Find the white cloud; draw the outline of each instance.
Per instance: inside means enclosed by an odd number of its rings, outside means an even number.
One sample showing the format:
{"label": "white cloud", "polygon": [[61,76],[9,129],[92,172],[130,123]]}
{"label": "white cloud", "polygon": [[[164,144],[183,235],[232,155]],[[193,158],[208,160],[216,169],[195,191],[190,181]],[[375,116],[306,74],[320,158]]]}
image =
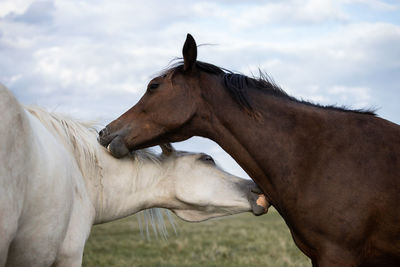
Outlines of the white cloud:
{"label": "white cloud", "polygon": [[309,0],[305,1],[295,0],[290,1],[268,2],[261,6],[256,6],[250,7],[238,16],[232,16],[231,19],[233,23],[245,28],[254,27],[271,23],[278,23],[282,24],[293,23],[319,23],[329,21],[344,21],[348,20],[348,16],[340,7],[337,1],[317,0]]}
{"label": "white cloud", "polygon": [[361,109],[367,107],[371,102],[370,88],[360,87],[352,87],[336,85],[330,88],[328,88],[327,92],[328,94],[333,96],[335,99],[339,99],[339,103],[346,106],[351,104],[354,108],[358,108]]}
{"label": "white cloud", "polygon": [[388,10],[393,11],[399,9],[400,6],[399,3],[388,3],[384,1],[374,0],[340,0],[344,3],[349,4],[363,4],[375,9]]}
{"label": "white cloud", "polygon": [[24,13],[27,8],[31,5],[34,0],[14,0],[12,1],[1,1],[0,4],[0,17],[2,17],[8,14],[14,13],[15,14],[19,14]]}

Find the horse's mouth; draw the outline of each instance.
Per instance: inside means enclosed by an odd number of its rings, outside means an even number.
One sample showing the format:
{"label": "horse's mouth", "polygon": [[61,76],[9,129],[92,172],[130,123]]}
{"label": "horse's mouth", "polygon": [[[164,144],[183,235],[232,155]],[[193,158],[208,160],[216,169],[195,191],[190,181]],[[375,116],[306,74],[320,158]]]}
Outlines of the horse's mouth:
{"label": "horse's mouth", "polygon": [[251,210],[254,215],[259,216],[267,213],[269,208],[270,204],[266,199],[265,195],[263,194],[256,194],[251,192],[249,198],[250,203],[251,207]]}
{"label": "horse's mouth", "polygon": [[257,185],[255,185],[250,188],[250,191],[248,195],[248,199],[250,203],[252,213],[257,216],[262,215],[267,213],[268,211],[269,206],[271,205],[262,191]]}
{"label": "horse's mouth", "polygon": [[130,151],[123,141],[122,137],[118,135],[110,136],[103,136],[99,135],[97,139],[100,144],[105,147],[111,155],[117,158],[121,158],[124,157],[129,154]]}

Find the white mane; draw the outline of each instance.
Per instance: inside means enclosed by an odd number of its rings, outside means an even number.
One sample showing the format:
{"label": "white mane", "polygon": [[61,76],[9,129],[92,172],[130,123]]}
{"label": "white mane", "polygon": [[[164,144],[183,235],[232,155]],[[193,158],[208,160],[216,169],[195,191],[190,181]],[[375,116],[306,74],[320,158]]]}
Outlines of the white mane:
{"label": "white mane", "polygon": [[[98,155],[103,148],[98,143],[96,139],[97,137],[96,123],[92,121],[83,122],[66,115],[46,111],[44,108],[30,106],[24,108],[34,116],[51,132],[61,141],[68,150],[72,152],[83,175],[89,179],[101,179],[101,167],[98,160]],[[138,218],[141,231],[145,226],[147,238],[150,239],[149,230],[149,222],[151,225],[156,238],[160,232],[160,236],[166,238],[167,234],[162,209],[156,208],[140,211]],[[129,156],[134,161],[138,160],[143,161],[149,160],[156,164],[160,163],[160,156],[146,149],[136,151]],[[175,232],[176,231],[173,219],[169,211],[165,212]]]}
{"label": "white mane", "polygon": [[[46,128],[60,138],[66,147],[73,152],[83,173],[87,174],[85,167],[93,168],[93,166],[97,166],[97,154],[99,153],[99,149],[102,149],[97,142],[96,137],[97,136],[96,123],[92,121],[80,121],[65,115],[47,111],[43,108],[30,106],[26,108],[31,114],[41,121]],[[131,156],[134,161],[136,159],[141,160],[151,160],[157,164],[159,161],[159,156],[147,149],[142,149],[134,152]]]}

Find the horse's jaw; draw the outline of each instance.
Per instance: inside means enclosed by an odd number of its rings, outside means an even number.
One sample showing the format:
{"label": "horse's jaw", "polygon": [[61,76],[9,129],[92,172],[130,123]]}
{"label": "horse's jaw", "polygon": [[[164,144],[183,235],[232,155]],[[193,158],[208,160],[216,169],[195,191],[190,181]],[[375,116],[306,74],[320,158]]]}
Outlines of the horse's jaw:
{"label": "horse's jaw", "polygon": [[249,197],[249,201],[244,201],[236,203],[234,206],[228,207],[219,207],[212,211],[212,207],[208,207],[207,209],[171,209],[177,216],[183,220],[190,222],[199,222],[207,220],[213,218],[232,215],[241,213],[246,212],[251,212],[257,216],[262,215],[267,213],[270,205],[266,200],[265,196],[263,194],[253,197]]}
{"label": "horse's jaw", "polygon": [[247,203],[243,203],[244,205],[240,208],[236,207],[233,209],[228,209],[230,208],[225,209],[217,210],[213,212],[200,210],[184,210],[175,209],[177,210],[172,210],[178,217],[185,221],[190,222],[199,222],[207,220],[213,218],[225,216],[232,215],[245,212],[251,212],[251,206]]}
{"label": "horse's jaw", "polygon": [[[172,210],[179,218],[185,221],[190,222],[199,222],[207,220],[212,218],[224,216],[225,216],[229,215],[225,213],[216,213],[212,215],[208,214],[209,213],[204,213],[200,211],[188,210]],[[231,214],[235,214],[237,213],[233,213]],[[239,213],[241,212],[236,212]]]}
{"label": "horse's jaw", "polygon": [[118,136],[112,140],[106,147],[108,152],[116,158],[122,158],[128,155],[129,154],[129,150],[123,142],[121,137],[119,136]]}

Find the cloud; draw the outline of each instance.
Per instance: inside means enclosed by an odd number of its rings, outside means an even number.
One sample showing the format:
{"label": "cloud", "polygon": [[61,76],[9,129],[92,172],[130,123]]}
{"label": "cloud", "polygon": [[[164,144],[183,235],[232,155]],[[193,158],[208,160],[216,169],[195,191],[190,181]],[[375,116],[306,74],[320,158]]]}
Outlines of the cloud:
{"label": "cloud", "polygon": [[370,90],[369,88],[361,87],[353,87],[343,86],[337,85],[339,86],[334,86],[330,88],[328,88],[327,93],[337,99],[339,99],[340,103],[345,106],[350,104],[355,108],[361,109],[367,107],[369,104],[371,100]]}
{"label": "cloud", "polygon": [[39,2],[35,2],[31,3],[23,14],[10,13],[6,16],[5,17],[6,20],[11,20],[19,22],[27,23],[32,24],[38,24],[47,22],[47,23],[53,19],[52,13],[55,8],[54,3],[51,1],[37,1]]}
{"label": "cloud", "polygon": [[1,1],[0,4],[0,18],[6,16],[4,15],[13,14],[19,14],[24,13],[27,8],[31,5],[34,0],[15,0],[11,1]]}
{"label": "cloud", "polygon": [[313,24],[317,23],[333,21],[346,21],[349,19],[347,14],[341,9],[337,1],[332,1],[310,0],[306,1],[294,0],[289,1],[276,1],[268,2],[263,5],[251,6],[237,16],[231,16],[231,21],[239,27],[247,28],[252,27],[257,27],[261,25],[272,24],[280,24],[309,23]]}
{"label": "cloud", "polygon": [[371,8],[376,9],[391,11],[394,11],[399,9],[400,5],[397,3],[388,3],[384,1],[374,0],[342,0],[343,3],[350,4],[358,4],[365,5]]}

